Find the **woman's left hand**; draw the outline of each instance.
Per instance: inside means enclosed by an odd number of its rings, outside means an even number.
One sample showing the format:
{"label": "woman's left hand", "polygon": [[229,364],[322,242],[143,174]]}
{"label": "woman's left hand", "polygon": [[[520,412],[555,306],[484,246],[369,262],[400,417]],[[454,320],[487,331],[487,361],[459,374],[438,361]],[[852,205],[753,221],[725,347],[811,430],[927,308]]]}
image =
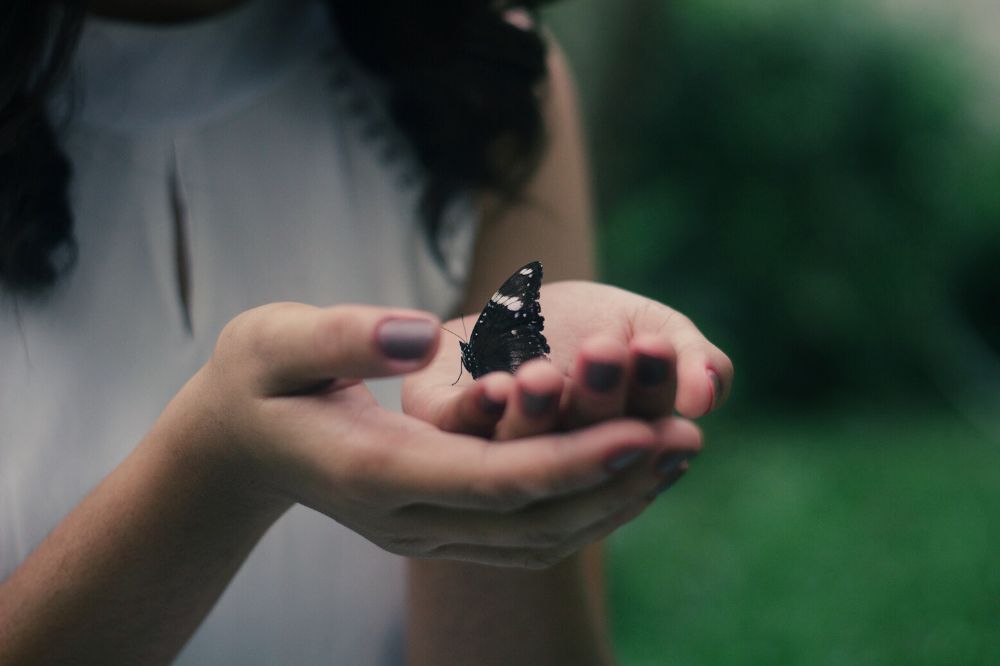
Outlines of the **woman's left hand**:
{"label": "woman's left hand", "polygon": [[[523,365],[515,375],[497,372],[473,381],[467,372],[454,386],[462,361],[457,341],[442,344],[434,361],[425,369],[407,377],[403,389],[403,410],[445,430],[506,440],[556,429],[570,429],[623,416],[659,419],[677,413],[686,418],[699,418],[723,404],[732,382],[733,368],[728,356],[710,343],[687,317],[665,305],[614,287],[590,282],[568,281],[543,286],[540,297],[551,361],[537,360]],[[452,331],[464,330],[460,319],[444,324]],[[478,316],[465,317],[467,327]]]}

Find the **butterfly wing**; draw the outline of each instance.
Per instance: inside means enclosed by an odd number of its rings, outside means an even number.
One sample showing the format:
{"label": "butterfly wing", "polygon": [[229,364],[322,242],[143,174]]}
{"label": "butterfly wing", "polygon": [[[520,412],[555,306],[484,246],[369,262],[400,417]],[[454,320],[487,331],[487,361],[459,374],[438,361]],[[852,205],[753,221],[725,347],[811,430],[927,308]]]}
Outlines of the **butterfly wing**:
{"label": "butterfly wing", "polygon": [[488,301],[474,326],[468,343],[460,343],[463,365],[476,378],[493,371],[500,370],[513,373],[522,364],[529,360],[544,356],[551,350],[543,334],[544,322],[538,301],[542,277],[542,265],[536,261],[524,266],[507,279]]}

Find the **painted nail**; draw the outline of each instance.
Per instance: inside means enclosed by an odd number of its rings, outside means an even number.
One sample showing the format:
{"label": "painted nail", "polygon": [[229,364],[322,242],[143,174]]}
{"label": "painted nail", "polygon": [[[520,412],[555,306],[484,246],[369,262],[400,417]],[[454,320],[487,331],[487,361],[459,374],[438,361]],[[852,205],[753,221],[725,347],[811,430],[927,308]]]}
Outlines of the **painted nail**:
{"label": "painted nail", "polygon": [[722,388],[721,384],[721,380],[717,373],[713,370],[709,369],[707,372],[709,378],[711,395],[710,398],[710,403],[706,414],[714,409],[717,405],[721,397]]}
{"label": "painted nail", "polygon": [[379,326],[376,336],[377,342],[384,355],[392,359],[401,360],[414,360],[422,358],[427,354],[438,334],[437,326],[433,322],[420,319],[388,319]]}
{"label": "painted nail", "polygon": [[637,356],[635,369],[636,373],[636,380],[640,385],[650,387],[659,385],[666,381],[669,369],[669,364],[665,359],[641,353]]}
{"label": "painted nail", "polygon": [[584,376],[585,383],[591,390],[601,393],[607,393],[614,389],[620,381],[623,373],[623,369],[621,365],[614,363],[590,362],[586,365]]}
{"label": "painted nail", "polygon": [[605,463],[605,468],[612,473],[616,473],[625,470],[640,460],[647,452],[643,449],[627,449],[616,453],[609,457]]}
{"label": "painted nail", "polygon": [[650,502],[656,499],[661,494],[670,488],[681,478],[686,474],[686,470],[679,469],[666,479],[665,479],[645,495],[645,499]]}
{"label": "painted nail", "polygon": [[483,412],[492,416],[498,416],[504,413],[506,403],[502,401],[494,401],[487,394],[482,394],[480,398],[480,407]]}
{"label": "painted nail", "polygon": [[524,411],[528,416],[535,417],[539,417],[545,414],[554,406],[556,397],[554,393],[539,395],[527,392],[522,392],[522,406]]}
{"label": "painted nail", "polygon": [[660,457],[655,466],[655,470],[659,475],[664,476],[670,475],[676,471],[682,463],[690,459],[693,455],[688,452],[667,452]]}

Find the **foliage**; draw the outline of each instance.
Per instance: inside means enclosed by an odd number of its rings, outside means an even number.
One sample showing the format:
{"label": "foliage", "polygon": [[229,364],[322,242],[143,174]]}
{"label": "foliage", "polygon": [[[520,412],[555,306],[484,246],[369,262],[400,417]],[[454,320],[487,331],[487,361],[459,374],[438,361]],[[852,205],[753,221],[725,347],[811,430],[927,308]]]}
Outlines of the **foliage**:
{"label": "foliage", "polygon": [[733,421],[721,426],[714,416],[706,428],[713,444],[692,464],[688,475],[635,522],[611,537],[609,578],[614,634],[623,666],[762,664],[777,665],[1000,664],[1000,571],[994,559],[1000,543],[1000,449],[950,414],[924,418],[895,414],[874,419],[817,418],[769,423]]}
{"label": "foliage", "polygon": [[596,145],[606,277],[615,283],[653,295],[687,312],[734,357],[740,376],[739,394],[750,403],[880,398],[889,395],[932,398],[940,391],[972,386],[970,372],[995,390],[1000,382],[997,342],[1000,332],[1000,152],[996,143],[972,123],[969,108],[975,80],[960,56],[892,27],[858,3],[784,0],[753,3],[701,0],[655,3],[640,25],[619,31],[620,46],[638,53],[642,69],[611,77],[601,108],[590,114],[601,130]]}

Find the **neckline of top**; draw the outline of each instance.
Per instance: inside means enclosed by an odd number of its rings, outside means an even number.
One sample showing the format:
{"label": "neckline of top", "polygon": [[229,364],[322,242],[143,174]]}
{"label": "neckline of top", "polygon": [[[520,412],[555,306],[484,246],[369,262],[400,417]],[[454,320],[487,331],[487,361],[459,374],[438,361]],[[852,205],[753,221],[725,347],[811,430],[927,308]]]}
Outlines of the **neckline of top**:
{"label": "neckline of top", "polygon": [[303,66],[334,46],[335,41],[326,8],[321,0],[254,0],[214,15],[178,23],[142,23],[91,15],[85,20],[66,84],[53,96],[52,113],[67,118],[70,123],[128,133],[181,129],[205,123],[251,104]]}

